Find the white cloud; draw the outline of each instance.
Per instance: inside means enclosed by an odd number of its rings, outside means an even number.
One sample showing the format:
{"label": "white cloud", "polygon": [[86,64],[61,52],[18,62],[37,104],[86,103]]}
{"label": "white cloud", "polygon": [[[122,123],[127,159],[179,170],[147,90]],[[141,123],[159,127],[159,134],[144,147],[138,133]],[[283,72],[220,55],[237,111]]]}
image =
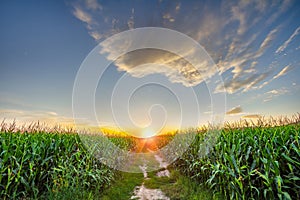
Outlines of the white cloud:
{"label": "white cloud", "polygon": [[292,69],[289,64],[288,66],[287,64],[287,66],[283,68],[280,72],[270,79],[271,80],[266,81],[258,87],[260,89],[269,84],[274,80],[280,77],[285,75],[286,73]]}
{"label": "white cloud", "polygon": [[212,111],[207,111],[203,112],[203,114],[208,114],[206,115],[211,114],[212,114]]}
{"label": "white cloud", "polygon": [[276,53],[279,53],[285,50],[289,44],[290,43],[291,43],[294,38],[300,33],[300,25],[287,40],[276,50]]}
{"label": "white cloud", "polygon": [[[131,76],[140,78],[152,74],[162,74],[166,76],[171,82],[176,83],[180,83],[187,87],[195,86],[202,82],[206,77],[211,75],[211,71],[208,64],[205,60],[201,63],[196,68],[184,59],[172,53],[166,51],[155,49],[144,49],[130,52],[120,57],[115,61],[115,65],[117,66],[119,71],[124,71],[130,74]],[[110,52],[110,48],[106,48],[106,51]]]}
{"label": "white cloud", "polygon": [[242,118],[247,119],[257,119],[263,117],[261,115],[257,114],[250,114],[242,116]]}
{"label": "white cloud", "polygon": [[279,91],[277,90],[272,90],[266,93],[267,94],[275,94],[275,95],[279,93]]}
{"label": "white cloud", "polygon": [[[156,26],[161,26],[183,32],[197,41],[207,50],[217,64],[219,70],[222,75],[231,70],[224,87],[228,93],[234,93],[239,91],[246,92],[255,89],[259,89],[270,83],[273,79],[265,81],[270,70],[263,69],[267,73],[260,73],[262,69],[256,69],[259,67],[265,67],[260,65],[260,57],[265,56],[265,52],[272,44],[281,26],[273,27],[269,25],[258,30],[256,26],[265,21],[264,15],[269,15],[274,18],[273,13],[278,11],[282,14],[291,5],[291,1],[274,2],[269,3],[260,0],[232,2],[222,2],[219,7],[208,4],[201,5],[194,3],[194,10],[181,16],[184,7],[183,3],[173,3],[166,9],[161,9],[159,15],[160,19],[153,22],[152,18],[143,20],[144,24],[136,24],[135,19],[139,18],[138,13],[132,8],[129,14],[129,19],[123,19],[117,15],[106,14],[102,13],[107,9],[95,5],[96,0],[92,0],[80,6],[86,8],[82,11],[92,11],[93,17],[91,21],[84,14],[79,12],[77,18],[90,22],[88,27],[90,35],[97,41],[124,30],[130,29],[141,26],[149,26],[149,24]],[[184,67],[190,79],[192,76],[195,76],[191,84],[179,78],[180,71],[179,64],[186,65],[180,60],[176,59],[173,62],[162,59],[165,54],[162,56],[152,57],[152,62],[158,64],[161,60],[162,64],[172,64],[173,68],[167,67],[161,68],[157,66],[145,66],[138,68],[133,68],[133,61],[125,58],[119,59],[117,63],[118,70],[127,72],[136,77],[141,77],[153,73],[158,72],[167,76],[175,82],[180,82],[186,85],[193,85],[201,82],[202,78],[191,70],[191,67]],[[106,32],[95,24],[94,19],[98,19],[95,14],[102,17],[105,24],[110,25],[111,29]],[[261,41],[257,40],[264,34],[266,29],[270,30]],[[109,60],[113,53],[106,46]],[[222,90],[221,85],[214,90],[219,93]],[[205,76],[209,73],[205,70],[200,73]],[[152,56],[144,55],[142,58],[148,59]],[[295,36],[296,31],[290,38],[291,41]],[[255,29],[254,33],[249,31]],[[269,5],[272,9],[268,9]],[[95,10],[100,11],[96,13]]]}
{"label": "white cloud", "polygon": [[217,93],[221,92],[225,89],[227,93],[232,94],[242,89],[243,89],[242,92],[246,92],[252,89],[256,89],[257,88],[256,85],[267,77],[268,73],[264,73],[262,74],[254,74],[246,78],[242,79],[235,78],[228,80],[230,81],[225,82],[224,87],[226,88],[223,88],[221,84],[218,85],[214,92]]}
{"label": "white cloud", "polygon": [[292,69],[290,66],[291,65],[288,65],[282,69],[278,74],[273,77],[273,79],[276,79],[280,77],[285,75],[286,73]]}
{"label": "white cloud", "polygon": [[20,110],[12,109],[1,109],[0,111],[0,115],[1,117],[10,116],[8,117],[15,116],[20,116],[24,115],[24,111]]}
{"label": "white cloud", "polygon": [[[266,22],[267,25],[268,23],[268,25],[272,23],[280,16],[285,12],[287,11],[287,9],[291,6],[291,2],[294,0],[284,0],[282,1],[273,1],[270,6],[267,6],[271,9],[278,8],[276,12],[273,12],[273,14],[271,14],[269,18]],[[259,1],[264,2],[264,1],[259,0]]]}
{"label": "white cloud", "polygon": [[270,43],[274,38],[277,31],[277,29],[273,29],[267,36],[263,42],[261,43],[259,51],[264,52],[264,50],[268,47]]}
{"label": "white cloud", "polygon": [[[257,73],[256,67],[258,64],[257,58],[258,59],[263,56],[268,47],[270,46],[276,35],[280,26],[277,27],[271,30],[260,44],[258,49],[256,50],[250,48],[257,40],[258,33],[254,34],[249,38],[245,39],[241,41],[242,37],[236,36],[229,45],[227,49],[226,55],[224,59],[220,59],[218,63],[219,70],[223,73],[230,69],[232,74],[232,78],[225,83],[225,88],[228,93],[234,93],[243,88],[242,92],[246,92],[255,89],[259,89],[268,84],[270,81],[266,81],[259,86],[255,86],[266,78],[270,74],[268,69],[267,72],[260,74]],[[239,7],[245,8],[249,6],[249,2]],[[217,92],[222,90],[221,86],[216,89],[216,93]]]}
{"label": "white cloud", "polygon": [[[275,37],[278,28],[274,28],[276,29],[271,30],[262,42],[260,46],[257,51],[247,52],[249,48],[256,39],[258,35],[254,35],[247,41],[242,42],[244,43],[239,43],[237,39],[232,42],[229,46],[227,54],[224,60],[220,60],[218,64],[219,69],[222,73],[231,68],[234,68],[230,71],[233,75],[232,79],[225,84],[225,88],[227,92],[231,94],[237,92],[240,88],[245,88],[241,91],[245,92],[254,89],[260,88],[264,86],[270,82],[265,82],[261,85],[257,87],[254,86],[265,79],[269,73],[257,74],[252,74],[257,71],[255,68],[258,63],[256,60],[263,55],[266,50],[269,46],[271,42]],[[215,92],[221,91],[221,86]]]}
{"label": "white cloud", "polygon": [[175,3],[174,1],[174,4],[170,4],[167,10],[163,12],[162,19],[163,19],[163,23],[165,26],[169,26],[170,24],[174,24],[176,17],[179,12],[181,8],[181,3],[179,2]]}
{"label": "white cloud", "polygon": [[274,89],[269,91],[264,94],[265,97],[263,101],[266,102],[270,101],[275,97],[276,97],[289,93],[289,89],[288,91],[287,89],[283,87],[283,88],[278,89]]}
{"label": "white cloud", "polygon": [[103,36],[103,35],[95,31],[91,31],[89,32],[90,36],[91,36],[97,41],[101,39]]}
{"label": "white cloud", "polygon": [[279,89],[274,89],[267,92],[264,94],[269,94],[275,96],[276,96],[288,93],[289,92],[286,88],[283,88]]}
{"label": "white cloud", "polygon": [[234,7],[233,6],[231,10],[232,12],[232,19],[238,20],[239,22],[239,26],[237,32],[240,36],[241,35],[245,33],[247,28],[246,13],[241,11],[240,8],[241,7],[235,6]]}
{"label": "white cloud", "polygon": [[131,12],[131,16],[127,23],[129,29],[133,29],[134,27],[134,8],[132,8]]}
{"label": "white cloud", "polygon": [[269,73],[264,73],[262,74],[256,75],[252,75],[255,77],[252,82],[251,82],[246,86],[245,87],[243,90],[243,92],[246,92],[252,89],[258,89],[259,87],[260,86],[255,86],[262,81],[267,77]]}
{"label": "white cloud", "polygon": [[48,114],[52,116],[57,116],[59,115],[55,112],[50,111],[45,113]]}
{"label": "white cloud", "polygon": [[[120,32],[124,30],[131,29],[135,28],[135,12],[134,8],[131,8],[131,13],[129,19],[124,19],[116,17],[112,14],[107,14],[108,10],[103,8],[103,6],[96,0],[84,0],[82,1],[78,1],[72,4],[73,10],[73,14],[76,18],[85,23],[89,35],[97,42],[104,38],[108,38],[108,37]],[[98,23],[102,21],[104,23]]]}
{"label": "white cloud", "polygon": [[268,2],[266,1],[257,0],[256,3],[256,9],[260,11],[261,13],[265,11],[268,5]]}
{"label": "white cloud", "polygon": [[243,110],[242,110],[241,106],[236,106],[238,107],[235,107],[226,112],[226,115],[232,115],[241,114]]}
{"label": "white cloud", "polygon": [[176,12],[180,12],[179,11],[181,7],[181,4],[179,3],[178,2],[175,8]]}
{"label": "white cloud", "polygon": [[10,122],[14,120],[15,120],[20,123],[29,123],[38,121],[51,124],[59,123],[64,124],[69,124],[73,123],[73,119],[68,117],[66,117],[59,115],[55,112],[51,111],[36,111],[26,110],[8,109],[1,109],[0,112],[0,119],[6,119],[4,120]]}
{"label": "white cloud", "polygon": [[92,24],[92,19],[91,15],[84,11],[84,10],[77,6],[75,6],[74,9],[73,13],[75,17],[83,22],[87,23],[88,25]]}
{"label": "white cloud", "polygon": [[175,20],[170,13],[166,13],[163,15],[163,19],[165,19],[169,21],[170,22],[174,22]]}
{"label": "white cloud", "polygon": [[103,8],[98,2],[97,0],[85,0],[86,7],[89,9],[94,11],[98,10],[102,10]]}
{"label": "white cloud", "polygon": [[[187,34],[193,38],[197,41],[198,41],[203,45],[207,39],[213,37],[217,39],[216,35],[225,25],[227,23],[225,19],[220,16],[219,14],[212,12],[207,12],[206,14],[199,19],[198,18],[194,19],[191,18],[189,27],[188,26],[187,28],[185,24],[181,25],[186,29],[190,29],[191,30],[187,30]],[[215,40],[214,42],[220,42],[216,40]]]}

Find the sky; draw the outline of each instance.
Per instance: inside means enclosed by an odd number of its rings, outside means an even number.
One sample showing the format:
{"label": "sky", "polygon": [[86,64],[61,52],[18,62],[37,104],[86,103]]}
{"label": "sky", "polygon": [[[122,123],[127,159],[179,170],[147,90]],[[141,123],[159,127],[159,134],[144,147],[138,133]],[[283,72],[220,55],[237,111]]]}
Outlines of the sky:
{"label": "sky", "polygon": [[[250,1],[245,0],[237,1],[145,1],[114,1],[86,0],[74,1],[2,0],[0,6],[0,118],[15,119],[19,122],[41,121],[66,124],[73,122],[72,99],[73,86],[80,67],[85,59],[96,46],[100,43],[108,61],[113,53],[108,43],[103,43],[108,38],[124,31],[145,27],[158,27],[167,28],[185,34],[200,44],[212,59],[218,71],[212,71],[208,66],[201,73],[201,78],[189,79],[189,82],[179,77],[179,69],[189,70],[188,64],[178,56],[168,52],[148,49],[129,53],[116,59],[106,70],[98,84],[95,94],[95,112],[101,125],[126,127],[130,128],[151,126],[156,127],[176,127],[181,121],[180,106],[186,107],[191,116],[184,116],[184,126],[194,125],[194,103],[178,101],[176,95],[161,85],[145,85],[134,92],[128,104],[124,100],[126,93],[121,88],[113,100],[113,87],[124,77],[136,81],[154,76],[156,80],[166,80],[174,86],[179,93],[183,93],[191,88],[195,89],[199,107],[200,123],[209,121],[211,113],[211,95],[222,93],[226,94],[225,120],[254,119],[260,116],[269,116],[290,115],[300,112],[300,78],[300,2],[296,0]],[[224,82],[217,84],[215,88],[208,90],[207,82],[203,80],[211,75],[220,76]],[[82,123],[94,123],[86,115]],[[136,67],[146,63],[153,65]],[[169,66],[160,66],[161,63]]]}

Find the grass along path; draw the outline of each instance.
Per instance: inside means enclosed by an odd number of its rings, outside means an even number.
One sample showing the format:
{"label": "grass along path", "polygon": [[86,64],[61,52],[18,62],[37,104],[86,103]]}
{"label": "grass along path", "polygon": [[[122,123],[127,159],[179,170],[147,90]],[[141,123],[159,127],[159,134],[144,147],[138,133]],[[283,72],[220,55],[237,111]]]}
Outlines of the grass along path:
{"label": "grass along path", "polygon": [[100,199],[109,200],[113,200],[117,199],[122,200],[136,199],[145,200],[171,200],[194,199],[209,200],[218,198],[213,196],[212,192],[208,189],[201,186],[194,182],[189,178],[184,176],[180,172],[169,167],[167,169],[167,164],[163,162],[162,158],[158,156],[154,157],[160,165],[162,169],[146,173],[147,165],[140,166],[142,173],[130,173],[120,172],[120,174],[116,180],[111,186],[111,187],[104,191],[103,195]]}
{"label": "grass along path", "polygon": [[[158,199],[163,200],[169,200],[170,198],[165,195],[160,189],[152,188],[148,188],[144,186],[145,181],[149,180],[147,170],[147,166],[145,163],[142,167],[141,165],[140,167],[143,173],[144,179],[144,181],[141,186],[139,186],[135,187],[134,194],[130,199],[152,200]],[[164,162],[162,158],[157,155],[155,155],[155,158],[158,162],[160,167],[163,167],[164,173],[157,173],[156,176],[163,177],[169,177],[170,173],[169,172],[166,168],[168,164]]]}

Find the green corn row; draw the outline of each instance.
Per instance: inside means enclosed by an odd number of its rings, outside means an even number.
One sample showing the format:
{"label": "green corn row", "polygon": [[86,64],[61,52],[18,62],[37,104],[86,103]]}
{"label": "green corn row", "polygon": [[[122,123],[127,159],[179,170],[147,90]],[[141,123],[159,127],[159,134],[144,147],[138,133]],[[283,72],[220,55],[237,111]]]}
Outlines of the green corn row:
{"label": "green corn row", "polygon": [[113,178],[114,172],[93,158],[85,149],[79,139],[79,136],[75,134],[62,134],[40,133],[18,133],[2,132],[0,135],[0,199],[16,199],[28,197],[34,198],[38,198],[46,194],[50,191],[55,192],[70,187],[81,187],[89,189],[95,188],[100,190],[111,182]]}
{"label": "green corn row", "polygon": [[262,127],[242,128],[222,130],[219,138],[216,144],[205,157],[201,157],[199,151],[201,150],[200,146],[204,144],[205,134],[198,134],[195,140],[183,157],[175,162],[174,166],[179,169],[184,173],[202,183],[208,185],[217,193],[221,193],[226,199],[300,199],[300,149],[299,145],[300,135],[300,124],[275,127]]}
{"label": "green corn row", "polygon": [[115,136],[113,137],[108,137],[109,141],[111,142],[121,149],[128,150],[129,150],[133,149],[136,145],[136,143],[135,138],[131,137],[119,137]]}

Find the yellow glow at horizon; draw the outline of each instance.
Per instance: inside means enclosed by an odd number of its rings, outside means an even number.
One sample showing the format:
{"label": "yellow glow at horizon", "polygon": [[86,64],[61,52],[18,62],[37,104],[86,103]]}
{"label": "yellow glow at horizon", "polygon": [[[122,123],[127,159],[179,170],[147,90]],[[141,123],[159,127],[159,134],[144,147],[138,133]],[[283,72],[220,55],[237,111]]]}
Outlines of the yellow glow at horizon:
{"label": "yellow glow at horizon", "polygon": [[152,137],[156,135],[156,133],[149,129],[145,129],[144,131],[143,129],[142,136],[144,138],[148,138]]}

